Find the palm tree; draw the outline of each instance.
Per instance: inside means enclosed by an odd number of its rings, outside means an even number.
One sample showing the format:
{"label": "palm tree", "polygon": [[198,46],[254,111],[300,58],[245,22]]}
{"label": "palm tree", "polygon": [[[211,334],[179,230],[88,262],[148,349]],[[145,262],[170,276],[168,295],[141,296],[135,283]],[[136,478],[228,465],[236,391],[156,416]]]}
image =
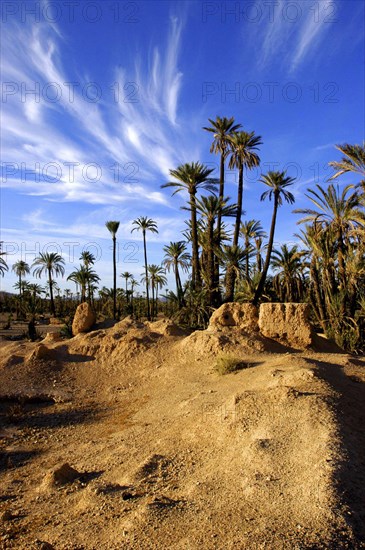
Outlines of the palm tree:
{"label": "palm tree", "polygon": [[274,272],[277,272],[273,278],[273,286],[275,291],[283,302],[297,302],[302,300],[305,285],[305,275],[304,271],[306,266],[303,259],[307,252],[299,250],[297,244],[289,248],[287,244],[283,244],[279,250],[274,249],[272,253],[271,265]]}
{"label": "palm tree", "polygon": [[326,190],[319,185],[316,186],[317,190],[308,189],[306,196],[318,209],[297,209],[293,212],[305,215],[298,223],[315,223],[318,229],[320,226],[323,230],[330,228],[338,242],[338,250],[337,255],[340,279],[343,286],[346,287],[346,278],[345,259],[346,251],[349,245],[349,237],[352,232],[365,224],[365,217],[364,212],[360,210],[360,198],[356,191],[347,196],[350,190],[354,189],[354,185],[348,185],[341,191],[331,183]]}
{"label": "palm tree", "polygon": [[335,170],[335,174],[329,179],[335,179],[347,172],[359,173],[363,177],[362,183],[364,186],[365,182],[365,141],[362,145],[351,145],[346,143],[342,145],[336,145],[336,148],[345,156],[339,161],[333,161],[328,163]]}
{"label": "palm tree", "polygon": [[266,175],[263,175],[260,179],[261,182],[268,186],[269,189],[262,194],[260,200],[263,201],[267,196],[271,201],[272,197],[274,199],[273,212],[266,257],[263,269],[257,289],[252,303],[256,306],[263,292],[270,262],[274,239],[278,208],[283,204],[283,197],[286,202],[293,204],[296,200],[291,192],[286,188],[294,183],[295,179],[286,175],[286,172],[269,171]]}
{"label": "palm tree", "polygon": [[35,283],[32,283],[28,284],[28,289],[31,293],[34,299],[40,296],[45,292],[44,288],[40,285]]}
{"label": "palm tree", "polygon": [[129,302],[128,291],[128,280],[132,278],[133,278],[133,274],[129,273],[131,272],[125,271],[127,272],[123,272],[120,276],[125,279],[125,291],[127,303]]}
{"label": "palm tree", "polygon": [[[152,296],[152,318],[154,318],[157,313],[157,308],[158,288],[161,288],[166,285],[167,281],[165,274],[165,270],[160,266],[154,264],[148,265],[148,280],[151,284]],[[142,279],[142,283],[145,279],[145,274]]]}
{"label": "palm tree", "polygon": [[64,266],[65,262],[63,258],[60,254],[56,253],[40,253],[38,257],[36,257],[32,265],[33,271],[33,275],[40,278],[44,273],[48,275],[48,282],[50,298],[50,310],[52,315],[55,315],[55,307],[53,295],[53,287],[54,283],[53,276],[63,276],[65,272]]}
{"label": "palm tree", "polygon": [[134,293],[135,287],[139,285],[138,281],[132,276],[130,280],[130,287],[131,301],[131,305],[132,313],[134,313]]}
{"label": "palm tree", "polygon": [[146,294],[147,304],[147,319],[149,320],[151,319],[151,315],[149,297],[148,269],[147,257],[146,236],[146,232],[149,231],[153,233],[158,233],[157,224],[154,220],[142,216],[133,221],[132,224],[136,226],[130,231],[132,232],[136,230],[138,231],[142,230],[144,249],[145,273]]}
{"label": "palm tree", "polygon": [[90,300],[91,296],[90,293],[91,286],[100,281],[100,277],[96,273],[96,272],[89,267],[81,264],[79,268],[74,270],[67,278],[67,280],[71,280],[79,285],[81,289],[81,302],[84,302],[86,298],[86,289],[89,288],[88,296]]}
{"label": "palm tree", "polygon": [[184,295],[179,270],[179,266],[183,271],[187,272],[189,267],[191,258],[187,251],[187,247],[185,241],[179,241],[177,242],[170,242],[170,244],[163,247],[165,254],[164,260],[162,261],[162,265],[166,268],[169,273],[171,268],[175,275],[176,290],[179,308],[184,305]]}
{"label": "palm tree", "polygon": [[80,258],[78,259],[82,260],[85,267],[88,267],[95,264],[96,258],[90,251],[87,250],[82,252]]}
{"label": "palm tree", "polygon": [[223,245],[221,250],[217,251],[220,262],[225,268],[225,283],[226,291],[225,302],[232,302],[234,299],[235,285],[236,279],[238,279],[243,271],[245,259],[248,252],[247,250],[240,246],[227,245]]}
{"label": "palm tree", "polygon": [[6,271],[8,271],[8,267],[6,261],[1,257],[6,254],[6,253],[2,251],[2,247],[3,241],[0,241],[0,273],[3,277]]}
{"label": "palm tree", "polygon": [[244,169],[252,169],[260,164],[260,159],[257,153],[255,152],[262,143],[261,136],[255,136],[254,132],[249,132],[242,131],[238,132],[234,132],[229,138],[231,150],[231,155],[229,165],[230,168],[238,168],[239,173],[238,176],[237,212],[235,226],[233,241],[233,246],[238,246],[239,232],[241,223],[243,195],[243,173]]}
{"label": "palm tree", "polygon": [[[245,221],[241,224],[240,229],[240,236],[244,238],[245,249],[252,249],[251,240],[254,240],[256,244],[256,248],[261,248],[262,242],[262,238],[266,238],[267,236],[266,232],[263,229],[260,221],[253,219]],[[247,281],[250,277],[249,268],[249,254],[247,254],[246,259],[245,273]],[[261,271],[259,264],[258,267],[258,271]],[[256,263],[260,263],[259,261]]]}
{"label": "palm tree", "polygon": [[179,181],[169,182],[161,186],[162,188],[171,187],[177,188],[172,195],[184,190],[189,193],[189,203],[191,215],[192,260],[192,265],[193,269],[192,278],[192,284],[193,288],[201,288],[201,280],[199,260],[198,237],[196,207],[196,193],[201,189],[214,190],[217,180],[210,177],[214,169],[210,169],[199,162],[193,162],[180,165],[174,170],[170,170],[171,176]]}
{"label": "palm tree", "polygon": [[14,264],[13,263],[12,269],[18,277],[19,279],[19,287],[18,285],[19,291],[19,296],[21,299],[22,293],[22,277],[30,273],[30,269],[29,265],[25,261],[19,260],[19,261]]}
{"label": "palm tree", "polygon": [[203,196],[200,200],[196,198],[196,207],[198,211],[206,221],[207,244],[206,248],[207,258],[207,282],[209,298],[209,305],[214,306],[218,306],[219,298],[219,281],[215,282],[215,265],[214,242],[214,225],[219,213],[224,217],[235,216],[237,209],[236,205],[227,205],[229,198],[229,196],[222,200],[214,195],[207,196],[209,197]]}
{"label": "palm tree", "polygon": [[[203,127],[203,129],[211,133],[213,133],[214,139],[210,148],[210,153],[220,154],[220,159],[219,198],[223,204],[224,198],[225,170],[225,162],[228,154],[230,142],[229,137],[232,133],[236,132],[241,128],[241,124],[234,124],[234,117],[229,118],[216,116],[216,120],[208,119],[211,126],[209,127]],[[218,246],[220,246],[220,235],[222,218],[222,214],[220,211],[217,218],[218,236],[217,235]]]}
{"label": "palm tree", "polygon": [[25,291],[29,290],[29,282],[23,279],[24,280],[19,281],[13,285],[14,288],[19,291],[19,297],[21,297],[23,296]]}
{"label": "palm tree", "polygon": [[118,221],[107,221],[105,225],[108,230],[112,235],[113,247],[113,317],[115,321],[117,314],[116,295],[116,276],[117,278],[116,271],[116,235],[119,228],[120,222]]}
{"label": "palm tree", "polygon": [[[79,259],[83,261],[84,266],[87,268],[94,264],[96,260],[96,257],[89,251],[87,250],[82,252],[80,257]],[[91,282],[90,280],[88,283],[88,301],[91,302],[92,295]]]}

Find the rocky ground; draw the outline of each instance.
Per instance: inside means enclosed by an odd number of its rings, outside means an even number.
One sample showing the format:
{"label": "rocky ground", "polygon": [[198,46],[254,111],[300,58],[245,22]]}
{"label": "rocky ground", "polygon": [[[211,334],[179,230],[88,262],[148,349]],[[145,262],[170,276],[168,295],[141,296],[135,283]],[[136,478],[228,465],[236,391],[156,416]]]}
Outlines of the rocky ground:
{"label": "rocky ground", "polygon": [[[165,320],[152,324],[135,324],[127,319],[108,329],[102,329],[59,342],[50,337],[41,344],[25,342],[1,342],[0,382],[0,548],[9,549],[164,549],[278,549],[365,548],[365,506],[363,492],[365,481],[365,358],[353,357],[317,343],[303,352],[255,333],[206,331],[188,336]],[[216,359],[223,349],[240,357],[242,370],[221,377],[214,369]]]}

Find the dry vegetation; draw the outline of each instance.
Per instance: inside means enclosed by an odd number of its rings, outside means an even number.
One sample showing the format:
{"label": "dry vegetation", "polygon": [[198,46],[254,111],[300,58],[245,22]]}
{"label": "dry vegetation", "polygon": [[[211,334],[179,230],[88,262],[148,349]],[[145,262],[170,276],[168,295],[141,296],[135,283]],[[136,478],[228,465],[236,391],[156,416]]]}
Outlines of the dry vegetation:
{"label": "dry vegetation", "polygon": [[63,341],[40,344],[25,342],[2,343],[0,370],[0,548],[9,549],[54,548],[58,550],[135,548],[140,549],[277,549],[364,548],[365,422],[365,360],[341,353],[325,353],[318,348],[294,352],[260,335],[242,336],[241,346],[232,345],[245,368],[220,377],[214,368],[220,353],[231,354],[230,342],[217,339],[212,347],[212,330],[186,336],[169,322],[135,323],[127,319],[107,329],[101,329]]}

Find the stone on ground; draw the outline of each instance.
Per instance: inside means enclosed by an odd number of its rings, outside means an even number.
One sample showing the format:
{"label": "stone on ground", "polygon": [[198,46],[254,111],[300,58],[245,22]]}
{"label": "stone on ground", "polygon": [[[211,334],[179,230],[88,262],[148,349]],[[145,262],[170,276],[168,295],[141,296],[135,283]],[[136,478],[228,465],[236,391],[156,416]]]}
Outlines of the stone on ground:
{"label": "stone on ground", "polygon": [[88,332],[96,322],[96,317],[91,307],[88,303],[84,302],[77,307],[76,311],[72,325],[72,332],[74,336],[80,333]]}
{"label": "stone on ground", "polygon": [[55,486],[64,485],[68,483],[71,483],[80,477],[81,474],[75,469],[71,467],[68,463],[65,463],[60,466],[55,468],[49,472],[46,476],[44,481],[44,485],[49,486]]}

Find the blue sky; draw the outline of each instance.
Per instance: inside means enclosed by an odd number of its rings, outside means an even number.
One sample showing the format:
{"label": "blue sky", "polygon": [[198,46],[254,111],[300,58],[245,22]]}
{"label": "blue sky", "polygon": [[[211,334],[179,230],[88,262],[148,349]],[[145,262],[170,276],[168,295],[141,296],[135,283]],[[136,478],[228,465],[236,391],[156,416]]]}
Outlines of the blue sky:
{"label": "blue sky", "polygon": [[[9,266],[21,258],[31,264],[38,251],[58,251],[65,257],[67,274],[73,270],[83,249],[90,249],[98,258],[95,267],[105,286],[112,286],[111,240],[104,221],[120,219],[118,272],[129,270],[138,278],[144,268],[140,235],[130,233],[132,220],[143,214],[158,221],[159,235],[149,234],[149,263],[161,263],[163,246],[171,240],[179,240],[186,213],[180,209],[186,198],[181,194],[171,198],[169,189],[160,189],[160,185],[170,180],[169,171],[182,163],[199,160],[218,168],[218,158],[209,153],[211,136],[202,130],[210,117],[233,116],[246,129],[262,136],[261,168],[245,175],[244,206],[246,217],[260,219],[268,231],[272,204],[259,201],[264,186],[259,182],[260,174],[272,169],[288,171],[296,180],[294,191],[297,209],[308,205],[304,190],[318,183],[325,184],[330,172],[325,165],[339,156],[333,145],[337,143],[360,143],[364,138],[364,3],[359,0],[295,0],[227,2],[203,1],[114,1],[44,2],[3,1],[1,8],[2,129],[1,138],[1,234]],[[284,205],[279,213],[276,243],[294,242],[298,216],[291,214],[292,207]],[[236,173],[227,172],[227,194],[234,199],[236,192]],[[10,272],[0,282],[2,289],[11,291],[16,278]],[[59,278],[60,288],[72,288],[73,284]]]}

